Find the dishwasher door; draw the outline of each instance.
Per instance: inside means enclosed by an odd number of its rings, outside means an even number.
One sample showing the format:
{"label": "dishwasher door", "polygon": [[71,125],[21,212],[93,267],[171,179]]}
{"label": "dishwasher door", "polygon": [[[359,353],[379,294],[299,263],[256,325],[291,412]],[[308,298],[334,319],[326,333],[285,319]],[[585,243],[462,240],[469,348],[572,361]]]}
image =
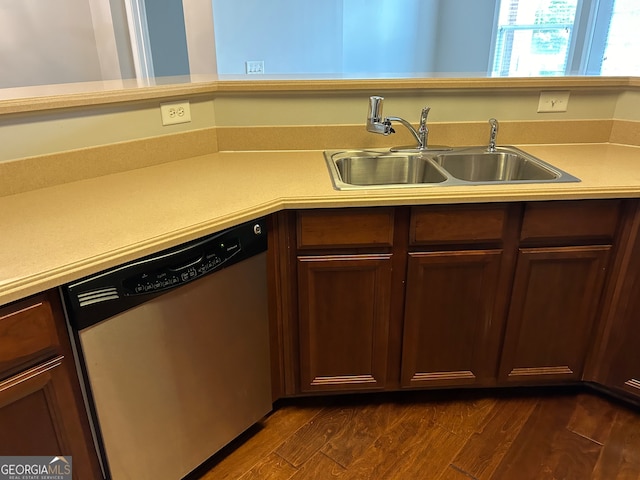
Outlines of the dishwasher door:
{"label": "dishwasher door", "polygon": [[266,284],[253,278],[266,278],[266,261],[263,253],[168,293],[93,326],[80,331],[79,337],[111,475],[114,480],[131,479],[175,480],[180,479],[271,410],[271,401]]}
{"label": "dishwasher door", "polygon": [[[85,390],[98,447],[113,480],[176,480],[185,476],[234,438],[267,414],[272,409],[267,296],[266,252],[254,253],[249,242],[222,237],[212,243],[229,249],[231,258],[227,260],[218,253],[202,261],[198,250],[199,263],[194,265],[192,249],[184,248],[177,264],[172,254],[159,254],[156,259],[133,263],[132,269],[143,268],[156,273],[135,275],[134,279],[154,283],[168,271],[176,274],[209,268],[213,265],[229,265],[173,288],[167,289],[145,301],[91,324],[78,313],[74,333],[80,366],[84,371]],[[116,301],[129,302],[133,298],[121,294],[126,281],[120,283],[109,280],[109,292],[119,291],[120,300],[103,300],[116,294],[99,295],[101,303],[85,307],[103,311]],[[92,279],[69,286],[68,290],[79,292],[86,284],[92,287],[89,303],[97,301]],[[67,294],[69,321],[73,325],[71,302]],[[174,261],[172,268],[165,265],[167,258]],[[79,293],[76,297],[87,298],[87,294]],[[96,275],[99,280],[110,275]],[[128,271],[126,266],[115,271]],[[206,245],[202,251],[211,251]]]}

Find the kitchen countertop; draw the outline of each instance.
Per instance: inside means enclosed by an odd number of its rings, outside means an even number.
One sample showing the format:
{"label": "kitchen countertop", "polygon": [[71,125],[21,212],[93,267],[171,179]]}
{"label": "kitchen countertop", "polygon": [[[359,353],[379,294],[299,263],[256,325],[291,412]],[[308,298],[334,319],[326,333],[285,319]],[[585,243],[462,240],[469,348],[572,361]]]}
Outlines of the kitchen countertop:
{"label": "kitchen countertop", "polygon": [[640,147],[612,144],[566,144],[562,145],[518,145],[524,150],[580,178],[581,183],[430,187],[378,190],[338,191],[333,188],[321,151],[276,151],[220,152],[46,188],[0,198],[0,306],[7,303],[160,250],[282,209],[390,205],[405,205],[509,201],[640,197]]}

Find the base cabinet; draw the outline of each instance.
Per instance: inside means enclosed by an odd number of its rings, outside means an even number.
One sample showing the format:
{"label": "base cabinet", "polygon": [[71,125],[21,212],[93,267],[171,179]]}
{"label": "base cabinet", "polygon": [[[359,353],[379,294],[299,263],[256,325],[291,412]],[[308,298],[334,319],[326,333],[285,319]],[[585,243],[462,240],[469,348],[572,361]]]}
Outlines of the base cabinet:
{"label": "base cabinet", "polygon": [[433,387],[467,385],[491,385],[494,381],[503,324],[501,302],[501,297],[498,293],[498,284],[502,254],[500,250],[410,253],[409,257],[406,292],[401,380],[401,387]]}
{"label": "base cabinet", "polygon": [[383,389],[386,380],[391,264],[391,255],[342,255],[298,257],[301,392],[328,391],[339,389]]}
{"label": "base cabinet", "polygon": [[629,213],[630,219],[628,228],[625,234],[625,244],[617,257],[614,267],[617,272],[616,281],[610,284],[603,314],[603,320],[587,374],[586,380],[598,383],[610,391],[640,403],[640,203]]}
{"label": "base cabinet", "polygon": [[[279,357],[284,396],[326,391],[389,390],[420,388],[471,387],[573,383],[583,380],[586,360],[600,321],[604,288],[608,282],[612,252],[619,252],[619,237],[628,202],[617,200],[526,202],[399,207],[328,209],[296,212],[287,216],[279,245],[291,253],[274,269],[285,274],[274,283],[283,286],[280,307]],[[640,391],[640,372],[625,373],[615,380]],[[630,346],[616,364],[638,359]],[[640,303],[628,303],[625,312],[638,312]],[[629,284],[626,289],[639,288],[640,278]],[[635,313],[623,313],[626,323]]]}
{"label": "base cabinet", "polygon": [[595,324],[598,319],[604,284],[609,271],[609,259],[612,246],[617,244],[622,220],[623,203],[619,200],[593,200],[585,201],[532,202],[525,204],[519,242],[518,256],[506,326],[499,377],[501,385],[571,383],[581,381]]}
{"label": "base cabinet", "polygon": [[637,275],[630,285],[633,290],[629,302],[625,305],[612,326],[615,330],[607,348],[604,361],[606,366],[605,372],[598,380],[606,387],[627,396],[632,396],[640,403],[640,342],[639,338],[640,326],[640,285],[640,279]]}
{"label": "base cabinet", "polygon": [[606,246],[590,246],[586,247],[544,248],[520,249],[505,337],[499,380],[503,383],[531,383],[542,384],[552,382],[581,380],[588,346],[600,299],[610,247]]}
{"label": "base cabinet", "polygon": [[85,480],[102,478],[90,433],[69,344],[57,296],[53,293],[42,295],[0,309],[0,432],[0,456],[71,456],[74,479]]}
{"label": "base cabinet", "polygon": [[0,440],[0,450],[4,455],[71,454],[73,425],[69,425],[66,405],[73,404],[73,398],[69,394],[71,389],[63,368],[64,357],[59,356],[4,381],[0,385],[0,424],[4,433],[11,432],[10,436],[4,434]]}

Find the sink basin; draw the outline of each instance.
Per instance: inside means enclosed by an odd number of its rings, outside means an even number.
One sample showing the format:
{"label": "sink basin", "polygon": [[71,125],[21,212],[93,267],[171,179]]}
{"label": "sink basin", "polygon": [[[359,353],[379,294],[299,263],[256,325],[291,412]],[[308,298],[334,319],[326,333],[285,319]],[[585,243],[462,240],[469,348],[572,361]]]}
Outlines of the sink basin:
{"label": "sink basin", "polygon": [[347,189],[351,187],[384,187],[415,186],[425,186],[425,184],[437,184],[445,181],[449,178],[429,158],[408,154],[399,154],[388,152],[342,152],[331,156],[329,162],[330,169],[332,170],[334,183],[338,189]]}
{"label": "sink basin", "polygon": [[546,181],[558,179],[560,173],[549,168],[539,161],[517,153],[501,151],[495,152],[467,152],[437,155],[434,160],[455,178],[471,182],[504,182],[527,181]]}
{"label": "sink basin", "polygon": [[486,147],[465,147],[447,151],[405,152],[394,152],[387,150],[368,150],[324,151],[325,157],[334,186],[339,190],[360,189],[401,188],[412,187],[497,184],[541,183],[579,182],[579,179],[549,164],[514,147],[499,147],[493,152],[489,152]]}

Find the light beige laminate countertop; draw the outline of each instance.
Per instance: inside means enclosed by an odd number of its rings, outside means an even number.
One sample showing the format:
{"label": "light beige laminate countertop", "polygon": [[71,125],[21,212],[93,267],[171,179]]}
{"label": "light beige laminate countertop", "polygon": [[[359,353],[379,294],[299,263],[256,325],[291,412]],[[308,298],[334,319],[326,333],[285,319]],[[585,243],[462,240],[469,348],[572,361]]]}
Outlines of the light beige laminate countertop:
{"label": "light beige laminate countertop", "polygon": [[4,304],[148,254],[284,209],[303,208],[509,201],[640,197],[640,147],[609,144],[566,144],[562,145],[520,145],[522,149],[580,178],[581,183],[477,186],[463,187],[428,187],[380,190],[338,191],[333,188],[321,151],[283,151],[221,152],[56,186],[0,198],[0,305]]}

